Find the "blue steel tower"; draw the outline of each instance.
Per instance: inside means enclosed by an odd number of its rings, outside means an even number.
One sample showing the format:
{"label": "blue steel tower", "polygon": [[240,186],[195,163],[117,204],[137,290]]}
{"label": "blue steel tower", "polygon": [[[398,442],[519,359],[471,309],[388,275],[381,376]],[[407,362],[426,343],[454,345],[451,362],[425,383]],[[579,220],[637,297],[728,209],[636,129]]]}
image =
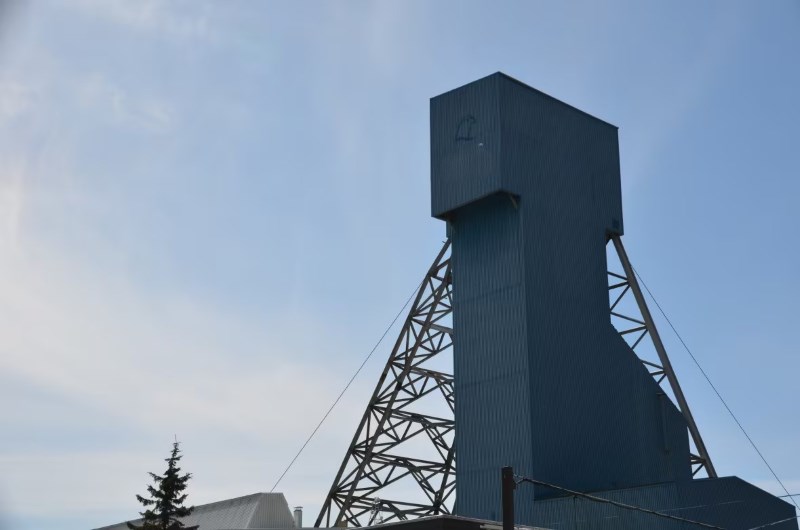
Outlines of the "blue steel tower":
{"label": "blue steel tower", "polygon": [[[576,528],[615,530],[622,528],[673,529],[699,527],[747,530],[769,524],[770,530],[798,530],[793,506],[736,477],[718,477],[665,350],[621,240],[623,225],[617,128],[499,72],[431,99],[431,215],[446,222],[448,239],[425,276],[314,526],[357,526],[453,513],[475,519],[497,521],[501,516],[501,467],[512,466],[517,474],[537,481],[537,487],[522,483],[516,490],[515,521],[549,529]],[[613,246],[624,272],[609,271],[606,248]],[[627,292],[635,298],[636,316],[628,315],[620,303]],[[644,337],[652,343],[657,359],[639,355]],[[599,498],[660,513],[656,515],[601,502]],[[437,361],[452,355],[453,373],[445,373]],[[565,489],[594,496],[564,495]],[[437,396],[440,407],[428,408]]]}
{"label": "blue steel tower", "polygon": [[[751,502],[747,510],[764,511],[755,521],[765,522],[793,515],[791,506],[735,478],[717,479],[685,402],[679,411],[610,322],[606,246],[611,239],[617,243],[623,231],[617,128],[502,74],[498,73],[431,99],[431,162],[432,216],[446,221],[452,248],[454,378],[455,385],[456,511],[460,515],[496,521],[500,516],[499,469],[511,465],[517,473],[581,492],[600,492],[640,501],[639,495],[661,496],[669,509],[716,502]],[[516,517],[519,522],[544,526],[566,523],[566,508],[552,489],[521,487],[517,489]],[[692,430],[710,478],[693,481],[688,431]],[[731,523],[743,517],[718,507],[694,516]]]}
{"label": "blue steel tower", "polygon": [[[432,169],[432,214],[447,221],[453,246],[454,308],[454,366],[456,406],[457,490],[459,511],[496,520],[498,468],[511,464],[518,472],[583,492],[619,488],[691,478],[685,422],[673,404],[660,402],[661,390],[609,322],[606,245],[611,235],[623,233],[617,134],[616,128],[499,73],[431,100]],[[521,520],[530,520],[532,502],[519,502]],[[533,501],[533,491],[521,490]],[[553,494],[543,490],[536,497]]]}

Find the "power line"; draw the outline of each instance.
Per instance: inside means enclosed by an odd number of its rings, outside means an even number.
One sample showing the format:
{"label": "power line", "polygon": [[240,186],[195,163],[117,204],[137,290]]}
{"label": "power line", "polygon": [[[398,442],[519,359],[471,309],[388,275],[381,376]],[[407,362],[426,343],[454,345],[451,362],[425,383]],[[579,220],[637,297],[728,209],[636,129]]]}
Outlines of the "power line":
{"label": "power line", "polygon": [[797,507],[800,508],[788,490],[744,428],[712,382],[707,374],[680,335],[644,281],[639,272],[633,269],[634,272],[663,317],[667,322],[693,361],[726,409],[752,446],[786,494]]}
{"label": "power line", "polygon": [[749,530],[757,530],[765,528],[786,522],[792,521],[796,519],[800,518],[800,516],[796,516],[776,521],[766,524],[748,529]]}
{"label": "power line", "polygon": [[[513,475],[517,484],[524,482],[543,486],[563,492],[573,496],[584,498],[591,501],[609,504],[621,508],[669,519],[692,524],[703,527],[718,530],[724,530],[723,528],[706,523],[689,519],[679,517],[642,507],[623,503],[572,490],[542,481],[518,475]],[[750,528],[746,530],[759,530],[787,522],[800,518],[800,515],[798,515]],[[796,496],[800,494],[792,494],[791,496]]]}
{"label": "power line", "polygon": [[688,523],[707,528],[718,530],[724,530],[722,527],[667,514],[653,510],[623,503],[579,492],[527,477],[517,476],[518,482],[526,482],[551,488],[575,496],[585,498],[592,501],[608,504],[621,508],[686,523]]}
{"label": "power line", "polygon": [[[800,496],[800,494],[789,494],[787,489],[725,401],[662,308],[637,270],[632,269],[662,315],[706,380],[752,446],[786,494],[779,497],[788,497],[795,505],[799,507],[793,497]],[[285,476],[335,407],[387,335],[413,298],[423,283],[419,283],[412,292],[379,339],[352,376],[282,473],[269,492],[273,492]],[[522,480],[542,485],[601,502],[605,502],[627,508],[650,512],[653,514],[675,519],[675,517],[650,510],[642,509],[632,506],[569,490],[553,485],[523,477]],[[761,528],[794,519],[793,518],[755,528]],[[712,528],[719,528],[688,520],[683,520]]]}
{"label": "power line", "polygon": [[308,437],[270,490],[272,493],[290,469],[327,418],[349,388],[355,379],[375,352],[393,326],[409,304],[424,282],[424,280],[417,285],[400,310],[395,316],[372,349],[355,372],[331,405]]}

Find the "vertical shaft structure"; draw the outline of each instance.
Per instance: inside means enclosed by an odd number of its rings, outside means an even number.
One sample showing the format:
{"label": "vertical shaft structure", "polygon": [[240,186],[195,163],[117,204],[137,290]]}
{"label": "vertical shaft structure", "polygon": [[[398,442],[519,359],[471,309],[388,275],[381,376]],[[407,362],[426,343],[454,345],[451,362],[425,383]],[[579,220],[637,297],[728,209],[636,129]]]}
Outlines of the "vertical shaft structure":
{"label": "vertical shaft structure", "polygon": [[[449,512],[457,482],[457,515],[503,523],[503,530],[513,530],[515,523],[555,529],[579,520],[598,530],[615,530],[621,522],[654,529],[674,528],[671,522],[618,518],[604,505],[576,502],[558,491],[590,492],[631,505],[688,516],[693,520],[733,530],[765,527],[779,521],[796,530],[794,507],[735,477],[718,478],[621,240],[623,227],[618,128],[499,72],[431,99],[431,216],[446,222],[448,239],[424,281],[315,524],[357,526]],[[419,412],[420,399],[430,394],[443,396],[446,406],[443,415]],[[452,372],[434,369],[428,362],[442,352],[452,352]],[[515,492],[514,470],[539,484]],[[609,270],[610,240],[625,273]],[[434,453],[419,453],[419,439],[430,441]],[[422,499],[416,501],[408,488],[393,489],[405,480]],[[708,479],[691,480],[703,468]]]}
{"label": "vertical shaft structure", "polygon": [[[691,479],[690,450],[685,419],[678,408],[663,396],[663,391],[610,322],[606,247],[609,237],[623,235],[618,129],[502,74],[495,74],[441,95],[431,100],[431,160],[432,216],[446,221],[452,242],[454,325],[457,334],[454,355],[456,442],[458,449],[457,488],[459,516],[499,520],[501,505],[496,470],[508,464],[519,474],[578,491],[600,491]],[[539,485],[518,492],[514,519],[529,526],[535,522],[534,496],[538,502],[559,495]]]}

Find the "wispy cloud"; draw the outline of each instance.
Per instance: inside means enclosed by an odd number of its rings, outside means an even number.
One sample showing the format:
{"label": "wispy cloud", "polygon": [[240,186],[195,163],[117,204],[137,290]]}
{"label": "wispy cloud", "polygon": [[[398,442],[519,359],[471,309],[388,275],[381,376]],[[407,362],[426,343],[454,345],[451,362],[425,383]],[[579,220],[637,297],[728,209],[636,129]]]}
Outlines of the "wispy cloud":
{"label": "wispy cloud", "polygon": [[[307,328],[326,329],[309,315],[298,315],[280,322],[262,323],[252,315],[226,313],[203,299],[159,292],[131,281],[122,271],[96,269],[89,261],[50,247],[19,223],[19,215],[31,194],[24,189],[27,176],[22,169],[4,178],[0,198],[4,213],[0,234],[13,233],[16,246],[0,245],[0,372],[9,384],[0,389],[0,397],[6,404],[20,399],[26,389],[47,389],[43,408],[27,403],[24,417],[13,408],[0,409],[3,426],[20,433],[31,425],[55,437],[66,413],[72,428],[83,433],[70,447],[42,452],[27,446],[6,448],[0,461],[0,492],[16,514],[85,513],[116,508],[117,513],[135,508],[132,496],[144,486],[144,471],[157,468],[160,454],[141,449],[157,439],[161,448],[175,433],[191,447],[203,446],[210,432],[215,440],[250,440],[246,449],[193,464],[197,477],[193,491],[198,502],[214,500],[202,492],[221,492],[209,479],[216,476],[230,485],[224,493],[230,496],[267,488],[309,429],[309,413],[314,420],[338,389],[329,382],[337,379],[336,353],[342,349],[324,336],[302,338]],[[115,448],[98,452],[97,444],[107,437],[124,437],[137,434]],[[92,490],[92,501],[70,486],[78,475],[83,486]],[[343,440],[352,426],[333,423],[327,427]],[[310,351],[332,353],[331,358],[305,362]],[[45,511],[34,498],[50,498]],[[342,405],[344,410],[361,402],[347,399]],[[270,466],[268,470],[252,466],[254,461]]]}
{"label": "wispy cloud", "polygon": [[[329,393],[320,383],[327,377],[324,371],[295,362],[298,352],[289,337],[300,323],[282,322],[282,330],[266,329],[245,315],[227,315],[201,301],[161,294],[130,282],[116,271],[95,270],[84,260],[76,260],[30,238],[19,226],[16,218],[5,221],[5,230],[14,229],[21,252],[11,253],[5,245],[0,252],[0,310],[4,316],[0,325],[0,367],[5,374],[100,406],[110,412],[122,411],[127,420],[157,431],[175,425],[175,416],[160,405],[167,402],[179,410],[186,425],[201,424],[255,434],[262,430],[246,416],[255,414],[264,422],[285,433],[295,430],[295,421],[276,408],[262,408],[260,404],[276,393],[290,394],[300,379],[311,388],[293,398],[298,404],[312,406]],[[13,208],[22,209],[24,192],[19,185],[13,193]],[[218,385],[222,376],[232,377],[237,384]],[[242,366],[242,358],[248,359],[246,370]],[[119,391],[127,387],[136,391]],[[238,409],[242,414],[229,413]]]}
{"label": "wispy cloud", "polygon": [[24,171],[22,167],[9,166],[0,172],[0,243],[10,252],[15,252],[17,248],[17,242],[24,199],[23,194],[23,177]]}
{"label": "wispy cloud", "polygon": [[155,0],[142,0],[133,2],[122,0],[78,0],[65,3],[68,7],[77,9],[88,15],[107,22],[119,24],[135,30],[160,33],[176,37],[204,37],[209,35],[209,17],[202,5],[196,2],[163,2]]}
{"label": "wispy cloud", "polygon": [[16,117],[31,109],[38,93],[34,89],[23,84],[7,81],[0,81],[0,120],[8,119]]}
{"label": "wispy cloud", "polygon": [[171,128],[174,118],[174,110],[164,101],[151,98],[134,96],[102,75],[94,74],[77,81],[75,85],[75,94],[80,105],[91,110],[96,113],[109,116],[120,125],[144,129],[154,132],[166,132]]}

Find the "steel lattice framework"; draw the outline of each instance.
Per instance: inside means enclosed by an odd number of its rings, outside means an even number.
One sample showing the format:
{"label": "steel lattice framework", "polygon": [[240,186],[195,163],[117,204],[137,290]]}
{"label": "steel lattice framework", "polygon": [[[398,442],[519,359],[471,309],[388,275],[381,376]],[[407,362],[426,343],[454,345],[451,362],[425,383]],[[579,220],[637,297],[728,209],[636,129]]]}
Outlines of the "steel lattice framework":
{"label": "steel lattice framework", "polygon": [[[373,523],[378,518],[382,521],[449,513],[455,486],[455,449],[453,445],[454,421],[453,375],[431,368],[433,358],[452,349],[452,328],[448,326],[452,312],[451,291],[451,275],[448,240],[440,251],[418,290],[415,300],[314,526],[364,526]],[[422,493],[422,502],[385,498],[386,488],[402,481]],[[439,397],[445,404],[450,417],[443,418],[420,412],[419,402],[426,397]],[[420,442],[427,445],[426,458],[420,458],[419,451],[408,448],[419,448]]]}
{"label": "steel lattice framework", "polygon": [[[450,513],[455,489],[455,448],[452,442],[455,425],[452,417],[440,418],[414,411],[414,405],[425,396],[438,393],[446,402],[450,413],[454,412],[453,375],[427,367],[434,356],[452,351],[452,328],[448,326],[452,311],[452,290],[448,240],[439,253],[424,279],[408,316],[314,526],[363,526],[371,524],[379,517],[381,521]],[[608,271],[611,321],[660,386],[667,380],[674,400],[686,421],[695,452],[689,456],[694,476],[702,469],[710,478],[717,475],[658,332],[620,237],[616,234],[610,238],[623,272]],[[408,478],[412,479],[427,501],[423,503],[387,499],[380,496],[386,487]],[[416,437],[424,437],[435,449],[436,459],[423,459],[405,453],[401,445]],[[657,354],[657,359],[649,360],[637,350],[648,336]],[[633,293],[634,305],[622,310],[628,293]]]}
{"label": "steel lattice framework", "polygon": [[[704,469],[708,477],[716,478],[717,474],[712,463],[707,450],[654,322],[640,287],[634,270],[629,260],[621,239],[618,235],[612,235],[611,240],[623,272],[608,271],[611,315],[613,324],[632,349],[637,354],[647,370],[660,386],[667,381],[675,402],[685,419],[695,451],[689,455],[693,476]],[[646,336],[649,337],[657,355],[657,359],[649,360],[637,350]],[[635,316],[621,309],[627,293],[632,293],[635,303]]]}

